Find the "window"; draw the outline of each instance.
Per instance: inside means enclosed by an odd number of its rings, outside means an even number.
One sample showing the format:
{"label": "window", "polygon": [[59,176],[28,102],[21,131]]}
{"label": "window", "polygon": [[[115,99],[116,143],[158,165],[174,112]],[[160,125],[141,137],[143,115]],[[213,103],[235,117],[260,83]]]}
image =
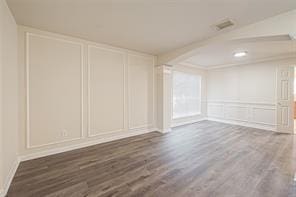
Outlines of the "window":
{"label": "window", "polygon": [[201,113],[201,77],[197,75],[189,74],[181,72],[175,71],[173,73],[173,119],[197,115]]}

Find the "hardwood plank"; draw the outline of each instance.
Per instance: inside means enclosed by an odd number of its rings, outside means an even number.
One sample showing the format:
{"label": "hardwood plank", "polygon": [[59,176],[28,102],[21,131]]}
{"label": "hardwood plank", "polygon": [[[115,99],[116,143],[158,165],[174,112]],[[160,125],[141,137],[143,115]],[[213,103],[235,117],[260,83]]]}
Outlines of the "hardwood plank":
{"label": "hardwood plank", "polygon": [[208,121],[203,121],[198,123],[174,128],[172,132],[165,134],[155,132],[80,149],[50,156],[32,160],[21,163],[13,180],[7,196],[12,197],[49,197],[68,196],[79,197],[86,196],[90,197],[113,196],[130,196],[185,197],[200,196],[198,197],[219,196],[261,197],[286,196],[291,197],[296,195],[296,182],[294,178],[296,167],[296,160],[295,135],[281,135],[268,131]]}

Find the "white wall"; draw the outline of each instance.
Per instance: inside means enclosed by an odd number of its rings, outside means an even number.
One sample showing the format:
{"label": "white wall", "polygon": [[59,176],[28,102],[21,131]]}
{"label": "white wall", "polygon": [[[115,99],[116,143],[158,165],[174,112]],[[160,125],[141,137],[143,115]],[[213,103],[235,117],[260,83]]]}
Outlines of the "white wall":
{"label": "white wall", "polygon": [[1,145],[0,150],[0,188],[4,194],[8,188],[10,182],[16,168],[18,164],[17,155],[18,149],[18,84],[17,49],[17,27],[13,17],[11,13],[4,0],[0,0],[0,71],[0,119],[0,140]]}
{"label": "white wall", "polygon": [[71,37],[60,35],[20,26],[19,31],[19,42],[20,84],[26,88],[20,90],[21,108],[20,154],[24,160],[40,156],[72,149],[151,131],[155,126],[155,107],[154,56],[91,42]]}
{"label": "white wall", "polygon": [[296,90],[296,85],[295,87],[296,81],[296,67],[294,67],[294,90],[293,88],[294,101],[296,101],[296,92],[295,94]]}
{"label": "white wall", "polygon": [[172,127],[190,123],[196,122],[205,118],[206,118],[207,114],[207,103],[206,105],[207,97],[207,71],[205,70],[200,69],[192,67],[180,65],[177,65],[172,68],[172,71],[178,71],[191,74],[199,75],[201,78],[201,114],[195,116],[182,118],[174,119],[172,121]]}
{"label": "white wall", "polygon": [[266,62],[247,65],[236,66],[210,70],[208,72],[208,90],[207,88],[208,96],[208,116],[210,119],[242,124],[248,126],[263,128],[273,130],[275,129],[276,107],[276,70],[278,65],[296,65],[296,59],[286,59],[286,60]]}

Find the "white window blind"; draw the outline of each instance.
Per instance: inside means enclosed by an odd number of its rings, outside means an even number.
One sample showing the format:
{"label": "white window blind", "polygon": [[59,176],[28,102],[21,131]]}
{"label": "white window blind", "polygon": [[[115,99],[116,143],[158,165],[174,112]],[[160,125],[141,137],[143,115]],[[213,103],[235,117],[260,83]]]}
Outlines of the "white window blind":
{"label": "white window blind", "polygon": [[177,71],[174,71],[173,74],[173,119],[197,115],[200,114],[201,110],[201,77],[197,75],[189,74]]}

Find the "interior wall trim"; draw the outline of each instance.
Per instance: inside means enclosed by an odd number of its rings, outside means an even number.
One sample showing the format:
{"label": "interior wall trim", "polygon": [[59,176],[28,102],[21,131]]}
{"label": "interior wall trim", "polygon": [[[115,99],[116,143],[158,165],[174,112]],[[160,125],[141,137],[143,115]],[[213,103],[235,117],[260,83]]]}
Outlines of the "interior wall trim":
{"label": "interior wall trim", "polygon": [[[153,58],[153,64],[151,73],[152,77],[151,81],[152,91],[152,96],[151,94],[152,100],[152,109],[151,114],[152,112],[152,118],[151,122],[147,122],[141,125],[139,125],[131,126],[131,117],[130,100],[129,100],[131,97],[130,90],[130,86],[129,79],[127,84],[128,88],[128,101],[127,105],[128,111],[128,129],[131,130],[135,130],[151,128],[155,123],[156,118],[155,115],[155,75],[155,58]],[[129,56],[133,56],[140,57],[148,58],[152,56],[149,56],[136,53],[128,53],[127,56],[127,63],[128,67],[127,70],[129,70]],[[128,72],[127,72],[128,80],[129,78]]]}
{"label": "interior wall trim", "polygon": [[149,124],[137,125],[139,126],[130,127],[129,130],[137,130],[148,129],[154,126],[152,125],[154,124],[151,124],[147,123]]}
{"label": "interior wall trim", "polygon": [[236,104],[240,104],[249,105],[247,104],[255,105],[259,105],[272,106],[276,106],[276,103],[274,102],[258,102],[246,101],[230,100],[208,100],[207,103],[219,103],[217,104],[223,103]]}
{"label": "interior wall trim", "polygon": [[[248,107],[247,106],[243,106],[238,104],[228,104],[227,106],[223,106],[224,113],[224,117],[225,117],[228,115],[227,112],[228,108],[230,110],[229,108],[238,108],[243,109],[248,111]],[[227,119],[237,121],[241,121],[248,122],[248,117],[244,118],[243,117],[233,118],[228,117]]]}
{"label": "interior wall trim", "polygon": [[55,148],[48,150],[42,150],[32,153],[25,153],[19,156],[19,161],[25,161],[42,157],[56,154],[73,150],[86,147],[100,144],[129,137],[135,136],[147,133],[153,132],[159,130],[156,128],[151,128],[151,129],[132,131],[128,131],[117,135],[113,135],[107,136],[103,138],[93,139],[89,141],[75,144],[61,147]]}
{"label": "interior wall trim", "polygon": [[263,130],[272,131],[276,131],[276,127],[272,125],[265,125],[254,123],[239,121],[231,120],[227,120],[219,118],[207,117],[207,120],[212,121],[219,122],[223,123],[236,125],[243,126],[251,128],[259,129]]}
{"label": "interior wall trim", "polygon": [[[87,48],[87,71],[88,75],[87,80],[87,90],[88,100],[87,102],[88,114],[87,129],[88,137],[95,137],[104,135],[109,134],[121,132],[125,130],[124,127],[125,122],[127,121],[126,118],[125,113],[126,115],[126,85],[127,87],[126,78],[126,59],[127,53],[120,50],[112,49],[114,48],[101,47],[94,45],[88,45]],[[90,69],[91,71],[90,56],[90,52],[91,48],[95,48],[98,49],[112,52],[121,54],[124,56],[123,67],[123,93],[124,91],[123,100],[123,121],[124,123],[122,128],[116,130],[104,131],[99,132],[101,133],[95,134],[91,134],[91,93],[90,95],[91,89],[91,78],[90,73],[91,75]]]}
{"label": "interior wall trim", "polygon": [[156,79],[155,77],[156,73],[155,68],[155,57],[153,57],[152,75],[152,122],[150,127],[155,127],[156,125],[156,105],[155,101],[157,100],[156,96],[158,96],[154,93],[158,90],[155,87],[156,83]]}
{"label": "interior wall trim", "polygon": [[[258,109],[261,110],[269,110],[274,111],[275,114],[276,112],[276,108],[271,108],[257,107],[252,107],[252,112],[254,115],[254,110]],[[276,124],[272,124],[262,121],[255,121],[253,120],[254,123],[258,124],[267,125],[276,126]]]}
{"label": "interior wall trim", "polygon": [[[24,38],[24,81],[25,83],[24,96],[26,100],[24,103],[24,109],[25,109],[23,118],[24,122],[24,143],[20,154],[25,155],[33,153],[38,153],[46,149],[53,150],[57,147],[68,147],[69,145],[85,143],[91,141],[95,141],[95,144],[111,136],[115,139],[118,137],[124,136],[128,137],[132,133],[144,133],[148,130],[150,131],[155,127],[157,122],[156,105],[157,95],[154,90],[157,90],[155,78],[155,65],[156,57],[152,55],[121,48],[114,47],[112,46],[63,35],[40,30],[24,26],[20,26],[20,31],[22,39]],[[33,142],[33,129],[30,133],[30,87],[30,62],[30,56],[33,50],[29,50],[33,40],[30,40],[35,37],[59,41],[66,44],[73,44],[80,47],[81,65],[81,132],[77,131],[77,136],[70,139],[58,139],[47,141],[51,143]],[[124,122],[124,128],[117,130],[103,132],[97,135],[93,135],[89,133],[89,105],[89,84],[88,86],[89,78],[88,68],[90,59],[88,51],[92,47],[123,53],[125,57],[124,66],[124,100],[125,109]],[[152,85],[151,89],[149,88],[149,98],[153,99],[149,103],[149,121],[142,121],[146,124],[129,127],[129,114],[128,69],[128,55],[139,57],[150,58],[149,64],[153,62],[152,67],[147,68],[151,74],[149,77],[149,86]],[[79,50],[77,46],[75,54],[79,55]]]}
{"label": "interior wall trim", "polygon": [[179,122],[172,122],[171,126],[172,128],[182,126],[184,125],[196,123],[202,121],[207,120],[207,118],[205,117],[201,117],[203,118],[197,118],[190,120]]}
{"label": "interior wall trim", "polygon": [[[82,139],[84,135],[84,82],[84,58],[83,60],[84,53],[83,48],[83,44],[79,42],[76,42],[62,38],[55,37],[53,36],[43,35],[26,31],[25,34],[25,60],[26,90],[26,147],[27,149],[38,148],[50,145],[58,144],[77,140]],[[80,113],[81,119],[81,126],[80,137],[78,138],[74,138],[63,140],[56,141],[51,143],[47,143],[38,145],[31,145],[30,138],[30,106],[30,88],[29,84],[30,80],[30,73],[29,71],[30,67],[29,50],[30,44],[29,40],[30,36],[33,36],[46,39],[54,40],[58,41],[72,44],[80,46],[80,55],[81,63],[80,61],[81,67],[81,91],[81,115]]]}
{"label": "interior wall trim", "polygon": [[[265,129],[274,131],[276,126],[276,119],[275,121],[276,113],[276,104],[274,103],[253,102],[231,101],[208,101],[207,108],[208,106],[208,113],[207,115],[209,120],[221,121],[222,122],[257,128]],[[243,114],[238,111],[238,108],[243,110]],[[260,112],[264,114],[264,113],[268,113],[268,116],[260,114]],[[211,107],[215,107],[212,109],[215,111],[211,111]],[[258,113],[257,117],[255,113]]]}

